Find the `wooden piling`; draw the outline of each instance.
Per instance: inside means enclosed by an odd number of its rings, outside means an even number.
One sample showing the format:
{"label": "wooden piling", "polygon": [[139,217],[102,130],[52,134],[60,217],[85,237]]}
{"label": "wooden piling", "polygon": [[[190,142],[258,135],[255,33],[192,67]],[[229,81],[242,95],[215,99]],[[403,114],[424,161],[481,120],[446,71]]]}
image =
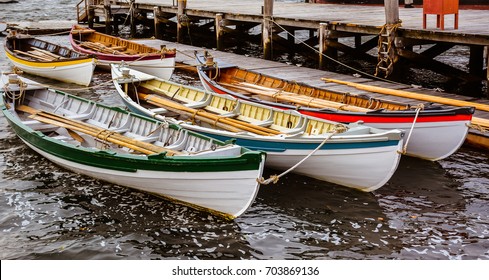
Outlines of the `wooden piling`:
{"label": "wooden piling", "polygon": [[272,20],[273,12],[273,6],[274,0],[264,0],[263,13],[262,39],[263,43],[263,51],[264,59],[268,60],[272,59],[272,32],[273,24],[271,20]]}
{"label": "wooden piling", "polygon": [[132,38],[136,37],[136,30],[135,13],[135,0],[130,0],[131,5],[130,6],[130,33]]}
{"label": "wooden piling", "polygon": [[336,49],[330,46],[330,41],[337,41],[337,38],[334,38],[333,33],[334,32],[329,29],[329,25],[326,23],[320,23],[319,32],[319,69],[325,69],[332,64],[327,63],[330,59],[327,58],[337,59],[337,54],[338,54]]}
{"label": "wooden piling", "polygon": [[215,19],[215,26],[216,38],[216,42],[217,50],[223,50],[224,48],[223,43],[223,39],[224,31],[222,27],[223,14],[221,13],[217,13]]}
{"label": "wooden piling", "polygon": [[486,96],[489,97],[489,46],[485,46],[486,62]]}
{"label": "wooden piling", "polygon": [[396,40],[399,41],[397,37],[397,27],[400,23],[399,14],[399,5],[398,0],[384,0],[385,15],[386,23],[379,36],[378,63],[376,69],[376,76],[383,76],[379,73],[383,72],[385,78],[397,75],[399,72],[396,65],[399,60],[399,56],[397,51]]}
{"label": "wooden piling", "polygon": [[162,31],[161,24],[159,20],[159,17],[161,13],[161,8],[156,6],[154,8],[153,6],[154,20],[154,27],[155,33],[154,35],[156,39],[161,39],[163,38],[162,33],[163,35]]}
{"label": "wooden piling", "polygon": [[183,41],[184,32],[183,27],[183,21],[184,23],[186,4],[187,0],[178,0],[177,20],[177,42],[182,43]]}
{"label": "wooden piling", "polygon": [[89,28],[94,28],[95,10],[93,6],[93,0],[90,0],[90,5],[88,5],[88,24]]}
{"label": "wooden piling", "polygon": [[398,0],[384,0],[385,13],[386,23],[389,24],[395,24],[399,23],[399,4]]}
{"label": "wooden piling", "polygon": [[483,71],[484,57],[483,59],[484,53],[484,46],[472,45],[471,47],[470,45],[469,66],[469,73],[478,76],[482,76]]}
{"label": "wooden piling", "polygon": [[110,0],[104,0],[104,4],[105,22],[105,33],[108,34],[112,34],[112,28],[111,24],[112,14],[111,9]]}
{"label": "wooden piling", "polygon": [[355,35],[354,38],[354,45],[356,49],[357,47],[357,49],[361,47],[362,45],[362,36],[360,35]]}

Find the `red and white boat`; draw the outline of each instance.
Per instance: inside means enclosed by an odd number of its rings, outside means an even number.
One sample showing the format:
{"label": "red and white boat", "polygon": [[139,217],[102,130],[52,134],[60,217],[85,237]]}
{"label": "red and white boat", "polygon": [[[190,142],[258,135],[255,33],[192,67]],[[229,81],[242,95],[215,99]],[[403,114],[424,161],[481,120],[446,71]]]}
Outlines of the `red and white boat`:
{"label": "red and white boat", "polygon": [[[447,107],[426,105],[421,111],[411,107],[407,104],[397,103],[387,100],[374,99],[361,95],[351,95],[347,93],[334,92],[324,89],[307,85],[296,81],[291,82],[224,63],[211,64],[207,63],[205,55],[197,54],[198,66],[198,74],[205,89],[219,93],[232,95],[237,98],[283,109],[294,109],[303,114],[339,122],[348,123],[360,121],[369,126],[384,129],[401,129],[405,131],[404,141],[405,145],[404,151],[406,155],[433,161],[440,160],[449,156],[458,150],[465,141],[475,108],[471,107]],[[327,106],[312,107],[311,99],[322,100],[318,101],[341,105],[335,108]],[[301,97],[304,102],[291,100],[291,96]],[[345,111],[349,107],[359,109],[355,111]],[[284,96],[289,99],[279,99]]]}
{"label": "red and white boat", "polygon": [[95,55],[97,58],[97,65],[110,71],[110,64],[119,64],[123,62],[129,67],[148,74],[164,79],[169,79],[174,71],[176,50],[174,49],[166,49],[163,45],[160,50],[137,42],[108,35],[98,32],[92,29],[83,27],[78,25],[74,25],[70,33],[70,42],[74,50],[82,53]]}

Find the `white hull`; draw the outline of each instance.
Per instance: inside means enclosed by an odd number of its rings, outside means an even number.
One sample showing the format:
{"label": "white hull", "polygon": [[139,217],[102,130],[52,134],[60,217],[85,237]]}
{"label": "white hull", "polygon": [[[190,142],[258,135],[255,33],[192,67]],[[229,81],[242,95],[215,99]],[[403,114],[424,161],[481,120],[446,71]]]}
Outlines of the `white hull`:
{"label": "white hull", "polygon": [[[415,124],[412,134],[409,139],[406,151],[406,155],[432,161],[440,160],[449,156],[458,150],[462,145],[467,137],[470,121],[459,121],[441,122],[419,122]],[[371,122],[366,122],[365,125],[381,129],[399,129],[405,131],[403,141],[406,142],[411,131],[412,123],[400,122],[387,122],[383,123]],[[204,78],[200,76],[201,81],[204,88],[209,91],[214,91],[206,82]]]}
{"label": "white hull", "polygon": [[[166,57],[168,58],[153,60],[125,61],[124,64],[128,67],[139,71],[165,80],[169,80],[174,72],[175,62],[175,57]],[[110,71],[110,64],[118,64],[118,62],[103,60],[98,60],[97,65],[104,69]]]}
{"label": "white hull", "polygon": [[[319,150],[291,171],[295,173],[367,192],[373,191],[383,186],[392,176],[396,170],[400,160],[403,141],[402,140],[396,145],[380,147],[335,149]],[[313,151],[308,149],[288,149],[282,152],[267,151],[266,167],[273,168],[282,171],[288,170],[309,155]],[[237,135],[227,131],[220,131],[216,133],[217,130],[189,124],[181,121],[179,125],[188,129],[196,131],[216,137],[217,135],[237,139],[239,144],[240,139],[250,140],[256,137],[242,135]],[[262,141],[267,142],[274,142],[281,146],[280,143],[284,146],[294,140],[274,138],[261,137]],[[154,115],[156,119],[162,120],[165,118],[159,115]],[[148,115],[152,114],[140,106],[141,110],[146,111]],[[322,140],[317,140],[315,142],[318,146]]]}
{"label": "white hull", "polygon": [[392,123],[368,123],[370,126],[382,129],[392,129],[397,128],[405,131],[404,139],[404,144],[409,139],[407,149],[407,155],[433,161],[441,160],[449,156],[458,150],[464,142],[468,133],[470,121],[452,121],[448,122],[432,122],[416,123],[411,136],[409,137],[412,124],[410,123],[396,123],[394,128]]}
{"label": "white hull", "polygon": [[[398,166],[400,160],[403,141],[402,140],[396,145],[380,147],[333,149],[319,150],[291,171],[295,173],[367,192],[371,192],[385,185],[395,172]],[[284,171],[292,167],[309,155],[313,151],[308,149],[289,149],[279,152],[267,151],[266,167]],[[220,131],[216,134],[216,130],[181,122],[180,125],[190,130],[193,130],[216,137],[218,135],[230,138],[237,138],[238,142],[242,139],[250,140],[256,138],[244,135],[238,136],[230,132],[224,131]],[[267,142],[273,142],[280,146],[284,146],[294,140],[274,138],[261,137],[262,141]],[[156,119],[164,119],[157,114]],[[319,145],[321,140],[313,142]],[[327,141],[324,147],[328,145]]]}
{"label": "white hull", "polygon": [[16,67],[27,73],[43,77],[65,82],[72,83],[85,86],[89,85],[92,79],[93,73],[96,66],[94,58],[91,62],[83,63],[74,65],[62,66],[35,67],[20,63],[16,61],[12,60],[11,61]]}
{"label": "white hull", "polygon": [[[244,213],[250,206],[253,202],[259,190],[259,185],[256,180],[262,176],[264,160],[259,170],[245,171],[215,172],[205,172],[185,173],[139,170],[136,172],[127,172],[111,170],[84,165],[65,160],[43,151],[35,147],[24,141],[27,145],[35,151],[58,165],[74,172],[112,183],[159,195],[169,199],[177,200],[182,203],[190,204],[196,208],[209,209],[237,217]],[[251,189],[249,185],[256,185]]]}
{"label": "white hull", "polygon": [[[394,152],[400,150],[402,140],[398,146],[383,147],[375,149],[371,148],[367,149],[329,150],[320,150],[294,169],[294,173],[305,175],[314,178],[361,190],[367,192],[373,191],[383,186],[392,176],[396,170],[402,154]],[[281,153],[268,152],[266,162],[267,166],[279,170],[287,170],[308,155],[310,151],[298,150],[289,150]]]}

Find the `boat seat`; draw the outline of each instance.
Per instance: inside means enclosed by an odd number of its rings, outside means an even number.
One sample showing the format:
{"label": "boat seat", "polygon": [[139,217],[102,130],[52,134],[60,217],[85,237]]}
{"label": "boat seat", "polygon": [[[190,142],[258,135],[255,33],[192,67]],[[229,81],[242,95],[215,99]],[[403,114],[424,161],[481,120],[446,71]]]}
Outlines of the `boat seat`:
{"label": "boat seat", "polygon": [[74,140],[70,137],[68,137],[64,135],[58,135],[56,136],[52,136],[51,138],[63,141],[71,141]]}
{"label": "boat seat", "polygon": [[57,107],[53,104],[42,100],[38,100],[39,104],[43,106],[49,108],[54,109]]}
{"label": "boat seat", "polygon": [[38,131],[45,132],[53,131],[59,128],[59,126],[48,124],[35,120],[29,120],[25,121],[22,121],[23,124],[29,127],[34,130]]}
{"label": "boat seat", "polygon": [[179,135],[177,140],[173,143],[171,145],[165,146],[165,148],[174,150],[179,151],[185,149],[185,146],[187,142],[186,139],[187,141],[188,132],[185,130],[183,130]]}
{"label": "boat seat", "polygon": [[218,116],[232,118],[238,116],[239,114],[233,111],[228,111],[216,108],[217,107],[207,106],[203,108],[206,109],[204,110],[220,115]]}
{"label": "boat seat", "polygon": [[134,134],[130,135],[127,135],[132,133],[125,133],[124,136],[128,136],[134,139],[135,140],[143,142],[151,143],[159,140],[161,138],[158,136],[134,136]]}
{"label": "boat seat", "polygon": [[87,122],[85,123],[90,124],[96,126],[102,129],[106,129],[113,132],[119,133],[121,134],[129,131],[130,129],[125,125],[119,127],[107,128],[107,125],[92,119],[89,119],[85,121]]}
{"label": "boat seat", "polygon": [[268,127],[272,125],[274,123],[273,119],[259,120],[247,117],[243,115],[239,115],[236,119],[247,122],[251,124],[264,127]]}
{"label": "boat seat", "polygon": [[261,121],[251,122],[251,124],[264,127],[268,127],[272,125],[274,123],[273,120],[264,120],[266,121]]}
{"label": "boat seat", "polygon": [[363,127],[356,127],[350,128],[345,132],[342,133],[342,135],[355,135],[366,134],[370,134],[371,129],[369,128],[371,127],[367,127],[361,126]]}
{"label": "boat seat", "polygon": [[155,114],[160,114],[169,112],[168,111],[168,110],[164,108],[153,108],[148,110]]}
{"label": "boat seat", "polygon": [[58,114],[62,114],[65,117],[74,120],[80,120],[78,121],[86,120],[90,118],[94,115],[96,107],[94,105],[93,107],[86,111],[82,113],[74,113],[71,111],[67,110],[63,108],[58,108],[54,110],[54,113]]}
{"label": "boat seat", "polygon": [[278,131],[284,134],[295,134],[304,132],[304,127],[292,128],[290,128],[290,129],[274,125],[272,125],[267,128],[278,130],[276,131]]}

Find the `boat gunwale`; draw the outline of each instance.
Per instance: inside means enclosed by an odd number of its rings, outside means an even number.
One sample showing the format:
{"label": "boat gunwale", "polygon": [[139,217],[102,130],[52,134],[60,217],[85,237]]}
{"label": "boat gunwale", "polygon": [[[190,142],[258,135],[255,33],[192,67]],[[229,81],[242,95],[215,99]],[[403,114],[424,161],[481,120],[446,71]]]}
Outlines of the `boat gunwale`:
{"label": "boat gunwale", "polygon": [[[342,116],[348,116],[354,118],[363,118],[364,123],[369,123],[371,118],[376,122],[382,122],[379,120],[375,120],[375,118],[384,118],[389,122],[407,122],[412,123],[415,116],[418,115],[417,122],[429,122],[438,121],[442,122],[452,120],[466,120],[470,121],[475,111],[474,107],[457,107],[439,106],[435,109],[426,108],[417,113],[415,108],[400,110],[379,109],[366,112],[360,112],[344,111],[326,108],[316,108],[300,106],[296,106],[279,102],[268,101],[263,99],[252,98],[229,89],[221,85],[209,77],[207,70],[216,68],[214,67],[206,66],[202,59],[202,55],[196,55],[197,61],[201,64],[197,66],[197,71],[202,81],[213,88],[216,92],[228,94],[240,99],[251,101],[274,107],[285,109],[295,109],[304,114],[319,117],[324,114]],[[259,73],[259,75],[268,77],[272,79],[288,82],[285,80]],[[299,82],[297,83],[310,88],[316,88],[320,90],[326,90]],[[232,65],[227,65],[221,68],[242,68]],[[438,120],[429,117],[439,117],[442,119]],[[242,69],[243,71],[252,72],[254,71]],[[343,94],[339,92],[331,91],[332,93]],[[406,119],[399,119],[399,117],[404,118]],[[395,104],[397,102],[391,102]]]}

